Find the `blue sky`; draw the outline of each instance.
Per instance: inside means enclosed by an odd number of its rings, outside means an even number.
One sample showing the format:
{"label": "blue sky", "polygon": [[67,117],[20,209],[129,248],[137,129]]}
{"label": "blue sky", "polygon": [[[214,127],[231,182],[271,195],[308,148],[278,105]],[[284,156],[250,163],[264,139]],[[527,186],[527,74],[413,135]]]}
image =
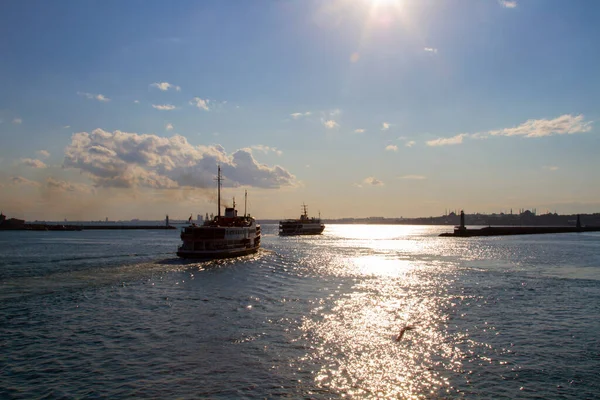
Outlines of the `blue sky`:
{"label": "blue sky", "polygon": [[0,207],[5,214],[28,219],[160,219],[167,213],[177,218],[215,211],[213,178],[217,164],[222,164],[226,180],[224,197],[241,199],[245,188],[249,191],[251,213],[260,218],[289,218],[299,213],[301,202],[309,203],[309,212],[327,217],[406,216],[440,215],[447,209],[464,209],[468,212],[496,212],[532,208],[567,213],[600,211],[598,118],[600,99],[600,79],[597,73],[600,3],[584,1],[518,0],[514,1],[481,0],[181,1],[124,1],[7,1],[0,4],[0,75],[3,84],[0,93]]}

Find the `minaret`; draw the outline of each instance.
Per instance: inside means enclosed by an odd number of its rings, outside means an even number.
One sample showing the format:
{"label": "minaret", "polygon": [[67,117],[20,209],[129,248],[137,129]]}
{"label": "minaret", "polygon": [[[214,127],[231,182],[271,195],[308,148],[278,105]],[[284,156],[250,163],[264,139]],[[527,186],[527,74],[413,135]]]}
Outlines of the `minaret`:
{"label": "minaret", "polygon": [[576,227],[577,229],[581,229],[582,225],[581,227],[580,215],[578,213],[577,218]]}
{"label": "minaret", "polygon": [[461,210],[460,219],[460,228],[461,230],[465,230],[466,229],[465,224],[465,217],[464,210]]}
{"label": "minaret", "polygon": [[170,216],[166,215],[166,227],[169,227],[169,217]]}

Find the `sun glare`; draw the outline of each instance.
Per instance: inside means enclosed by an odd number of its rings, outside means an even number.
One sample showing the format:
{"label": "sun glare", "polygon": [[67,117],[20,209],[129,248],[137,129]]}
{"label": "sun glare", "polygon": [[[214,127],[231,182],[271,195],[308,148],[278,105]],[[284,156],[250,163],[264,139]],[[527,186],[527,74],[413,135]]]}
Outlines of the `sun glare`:
{"label": "sun glare", "polygon": [[402,1],[400,0],[366,0],[368,1],[375,5],[385,5],[398,4]]}
{"label": "sun glare", "polygon": [[396,9],[397,9],[401,8],[403,1],[404,0],[365,0],[366,2],[371,4],[372,6],[376,8],[383,7],[392,7]]}

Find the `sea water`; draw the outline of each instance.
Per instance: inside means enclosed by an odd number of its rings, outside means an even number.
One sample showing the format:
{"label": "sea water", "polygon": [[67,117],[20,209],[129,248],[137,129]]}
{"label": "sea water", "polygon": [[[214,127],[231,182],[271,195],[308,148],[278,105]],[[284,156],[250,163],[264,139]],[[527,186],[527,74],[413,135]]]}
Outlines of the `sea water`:
{"label": "sea water", "polygon": [[438,238],[452,227],[365,225],[328,225],[322,235],[309,237],[278,237],[276,225],[263,225],[262,250],[257,254],[236,259],[208,262],[185,261],[175,257],[179,231],[0,232],[0,398],[213,398],[536,398],[579,399],[600,398],[600,233],[579,233],[477,238]]}

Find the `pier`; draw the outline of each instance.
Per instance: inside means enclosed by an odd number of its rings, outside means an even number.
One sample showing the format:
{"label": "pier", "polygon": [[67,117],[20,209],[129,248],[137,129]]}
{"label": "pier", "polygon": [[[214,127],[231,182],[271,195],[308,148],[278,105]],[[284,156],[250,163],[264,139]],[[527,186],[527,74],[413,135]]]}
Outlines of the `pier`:
{"label": "pier", "polygon": [[0,227],[0,230],[24,231],[71,231],[94,230],[170,230],[178,229],[174,226],[170,225],[169,226],[163,225],[121,225],[117,224],[111,225],[70,225],[48,224],[23,224],[19,226],[9,227]]}
{"label": "pier", "polygon": [[576,226],[492,226],[476,229],[467,229],[465,223],[464,211],[461,211],[461,218],[460,226],[455,227],[453,232],[440,234],[441,237],[467,237],[490,236],[517,235],[545,234],[558,233],[596,232],[600,232],[600,226],[582,226],[578,215]]}
{"label": "pier", "polygon": [[71,231],[94,230],[173,230],[178,228],[169,223],[169,218],[167,214],[164,225],[121,224],[120,223],[110,224],[92,224],[88,223],[70,224],[37,222],[33,223],[26,223],[25,220],[13,218],[7,219],[5,215],[0,212],[0,231],[4,230],[19,231]]}

